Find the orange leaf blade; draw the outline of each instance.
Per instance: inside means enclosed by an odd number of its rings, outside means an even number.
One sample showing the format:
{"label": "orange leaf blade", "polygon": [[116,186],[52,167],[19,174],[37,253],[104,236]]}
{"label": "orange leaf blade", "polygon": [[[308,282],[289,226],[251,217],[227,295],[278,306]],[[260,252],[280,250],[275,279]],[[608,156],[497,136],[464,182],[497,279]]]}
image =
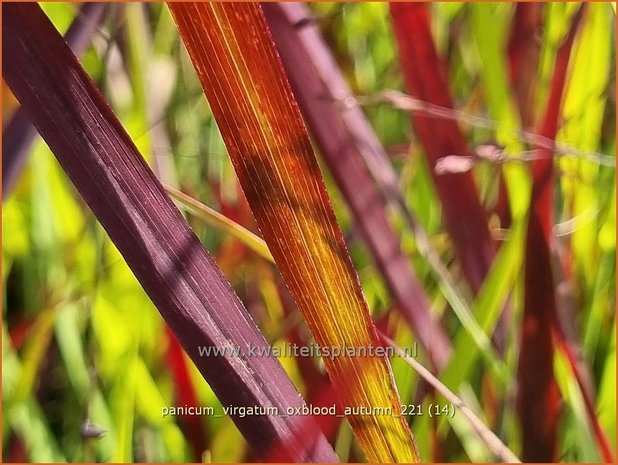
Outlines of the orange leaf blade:
{"label": "orange leaf blade", "polygon": [[[228,149],[241,184],[266,242],[318,345],[323,348],[377,347],[381,345],[331,206],[309,139],[258,5],[250,3],[170,3],[169,5],[197,72]],[[399,400],[387,357],[362,357],[340,356],[323,359],[343,406],[359,409],[385,408],[393,414],[379,415],[349,415],[350,423],[369,460],[377,462],[406,462],[419,460],[412,435],[404,418],[400,414]]]}

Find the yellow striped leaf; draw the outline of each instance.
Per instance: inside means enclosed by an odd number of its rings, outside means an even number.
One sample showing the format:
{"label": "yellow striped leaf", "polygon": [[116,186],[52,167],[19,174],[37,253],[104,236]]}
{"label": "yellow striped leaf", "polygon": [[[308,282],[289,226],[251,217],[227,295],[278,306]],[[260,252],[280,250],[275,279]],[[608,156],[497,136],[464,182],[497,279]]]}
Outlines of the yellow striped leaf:
{"label": "yellow striped leaf", "polygon": [[[419,460],[415,442],[404,417],[400,415],[399,399],[387,358],[377,356],[375,348],[381,345],[340,230],[337,224],[311,144],[261,12],[258,3],[170,3],[169,5],[197,72],[232,159],[236,172],[263,236],[317,344],[322,348],[339,348],[347,354],[323,359],[342,406],[358,412],[348,416],[354,432],[368,459],[373,462],[407,462]],[[366,347],[366,356],[350,356],[353,348],[359,353],[358,347]],[[378,408],[393,414],[370,414]]]}

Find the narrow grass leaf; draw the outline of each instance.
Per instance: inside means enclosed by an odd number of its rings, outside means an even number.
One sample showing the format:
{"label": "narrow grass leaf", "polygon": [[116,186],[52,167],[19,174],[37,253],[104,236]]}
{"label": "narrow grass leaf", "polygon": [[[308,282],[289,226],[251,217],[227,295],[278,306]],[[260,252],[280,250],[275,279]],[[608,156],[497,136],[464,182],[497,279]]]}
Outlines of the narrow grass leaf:
{"label": "narrow grass leaf", "polygon": [[[77,188],[104,227],[149,296],[224,405],[276,407],[284,413],[287,407],[301,407],[304,403],[277,361],[271,357],[248,357],[248,346],[266,348],[267,344],[237,296],[166,194],[101,95],[37,4],[3,4],[3,76]],[[235,423],[256,451],[263,452],[274,443],[285,443],[297,433],[296,424],[302,419],[272,415],[233,416]],[[317,461],[333,461],[337,458],[322,436],[289,453],[298,460]],[[201,357],[200,347],[239,347],[238,356],[229,352],[222,356]]]}
{"label": "narrow grass leaf", "polygon": [[538,39],[542,25],[543,4],[539,2],[517,2],[515,6],[515,11],[507,47],[509,75],[514,95],[518,108],[522,125],[526,128],[532,127],[535,120],[535,88],[540,51],[540,45]]}
{"label": "narrow grass leaf", "polygon": [[[523,257],[521,252],[525,233],[523,226],[519,225],[512,229],[500,250],[488,275],[472,306],[472,311],[479,325],[487,336],[492,333],[499,319],[502,306],[514,284],[521,266]],[[461,331],[456,336],[453,350],[458,355],[447,366],[440,377],[446,385],[455,388],[465,381],[470,374],[470,371],[478,357],[485,355],[478,348],[469,332]]]}
{"label": "narrow grass leaf", "polygon": [[458,409],[487,446],[497,457],[506,462],[511,463],[519,463],[520,461],[515,455],[473,412],[468,406],[426,368],[412,357],[408,356],[404,351],[395,344],[395,342],[385,335],[381,333],[381,337],[386,344],[394,348],[397,354],[402,358],[424,379],[435,388],[435,389]]}
{"label": "narrow grass leaf", "polygon": [[[506,46],[505,32],[502,28],[505,21],[495,20],[505,16],[505,5],[500,3],[490,5],[476,4],[468,5],[470,13],[470,29],[478,50],[481,78],[484,84],[484,93],[490,115],[495,121],[495,135],[497,143],[504,147],[507,152],[516,154],[525,151],[524,145],[520,140],[522,122],[517,110],[517,106],[511,94],[518,89],[517,85],[525,82],[536,76],[535,69],[529,70],[527,66],[512,71],[514,75],[510,81],[507,69],[507,56],[503,53]],[[501,194],[507,200],[506,213],[515,221],[524,221],[528,210],[531,187],[530,175],[525,166],[517,163],[505,163],[500,170],[504,177],[500,179]],[[531,75],[521,76],[521,71],[529,71]],[[532,92],[527,88],[521,92]],[[503,229],[509,226],[502,224]]]}
{"label": "narrow grass leaf", "polygon": [[[375,347],[381,345],[330,203],[309,139],[259,6],[248,3],[169,3],[170,7],[195,67],[230,154],[242,187],[266,242],[317,344],[323,348],[343,350],[342,357],[323,357],[327,370],[343,405],[354,409],[348,417],[356,437],[371,462],[416,461],[418,457],[413,438],[404,417],[400,416],[399,399],[387,358],[367,356],[353,357],[343,347]],[[394,415],[366,415],[362,409],[391,408]]]}
{"label": "narrow grass leaf", "polygon": [[[474,292],[478,292],[489,269],[495,253],[495,248],[491,238],[486,216],[471,172],[437,174],[435,167],[441,158],[449,156],[469,156],[470,152],[460,129],[455,121],[414,112],[412,118],[416,134],[423,147],[431,168],[431,172],[442,207],[446,228],[450,235],[465,277]],[[391,3],[390,7],[395,35],[399,51],[402,70],[408,92],[417,99],[446,108],[454,108],[448,86],[445,67],[438,55],[430,29],[429,9],[427,4]]]}
{"label": "narrow grass leaf", "polygon": [[227,217],[188,195],[170,186],[164,186],[167,192],[193,214],[208,224],[221,230],[236,238],[249,247],[260,256],[269,261],[274,261],[265,242],[253,233]]}
{"label": "narrow grass leaf", "polygon": [[[557,319],[555,287],[552,271],[553,211],[554,175],[552,150],[544,147],[538,147],[539,158],[532,162],[533,181],[530,212],[526,240],[526,252],[524,270],[524,308],[518,370],[517,409],[521,425],[524,461],[552,462],[557,450],[556,436],[560,411],[558,387],[555,380],[553,364],[554,350],[552,329]],[[548,99],[539,134],[551,140],[555,138],[560,120],[562,101],[571,49],[583,7],[575,16],[568,34],[558,51]]]}

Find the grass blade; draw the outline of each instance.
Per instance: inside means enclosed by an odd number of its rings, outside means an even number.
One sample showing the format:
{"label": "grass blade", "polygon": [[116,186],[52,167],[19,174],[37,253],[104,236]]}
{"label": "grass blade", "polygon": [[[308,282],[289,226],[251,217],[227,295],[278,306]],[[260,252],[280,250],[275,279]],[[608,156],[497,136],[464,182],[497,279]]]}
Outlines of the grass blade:
{"label": "grass blade", "polygon": [[[539,157],[532,162],[533,184],[531,198],[531,206],[526,239],[526,253],[524,269],[524,310],[518,371],[517,409],[521,425],[523,445],[523,461],[553,462],[556,452],[556,434],[560,410],[558,387],[555,380],[553,364],[554,352],[552,329],[557,317],[555,287],[552,272],[552,262],[551,247],[553,239],[553,153],[551,149],[538,147]],[[556,137],[561,111],[561,106],[571,49],[583,8],[580,8],[563,43],[558,50],[550,92],[539,134],[551,140]]]}
{"label": "grass blade", "polygon": [[[480,201],[471,172],[457,173],[437,174],[435,168],[437,161],[449,155],[464,156],[469,155],[469,149],[456,122],[414,112],[412,118],[416,133],[423,146],[430,165],[433,179],[441,202],[446,228],[451,237],[464,274],[473,291],[478,292],[489,269],[495,253],[495,249],[490,234],[486,216]],[[414,97],[425,102],[447,108],[453,108],[443,65],[438,56],[430,30],[428,5],[424,4],[400,3],[391,3],[391,11],[395,35],[399,49],[402,69],[406,85],[410,94]]]}
{"label": "grass blade", "polygon": [[[239,406],[277,406],[281,412],[290,406],[302,407],[302,400],[277,361],[271,357],[247,357],[247,345],[265,348],[267,344],[230,286],[168,197],[101,95],[37,4],[3,4],[3,76],[81,194],[110,236],[144,288],[182,344],[224,405]],[[300,418],[263,415],[240,417],[236,414],[233,419],[250,444],[259,452],[264,452],[273,442],[284,443],[294,435]],[[337,458],[322,436],[289,453],[298,460],[333,461]],[[241,347],[240,356],[200,357],[199,346]]]}
{"label": "grass blade", "polygon": [[274,261],[265,242],[253,233],[227,217],[190,196],[170,186],[164,186],[167,192],[193,214],[208,224],[221,230],[236,238],[249,247],[260,256],[271,262]]}
{"label": "grass blade", "polygon": [[538,2],[517,2],[516,6],[508,46],[509,73],[522,124],[527,129],[534,124],[535,81],[537,77],[537,69],[540,53],[540,46],[536,38],[542,25],[543,4]]}
{"label": "grass blade", "polygon": [[425,367],[412,357],[407,356],[403,350],[396,345],[394,341],[382,333],[381,337],[386,344],[394,348],[397,354],[402,358],[424,379],[451,403],[458,408],[475,431],[494,454],[505,462],[510,463],[520,463],[520,461],[515,455],[485,424],[474,414],[472,410]]}
{"label": "grass blade", "polygon": [[[521,249],[525,231],[523,227],[518,225],[512,229],[500,250],[483,286],[479,292],[472,306],[472,312],[486,335],[492,334],[498,322],[503,303],[513,286],[521,267],[522,257]],[[484,355],[486,350],[480,351],[474,341],[471,334],[461,330],[455,338],[454,347],[457,358],[452,360],[441,374],[441,378],[446,385],[456,388],[470,376],[470,370],[477,358]]]}
{"label": "grass blade", "polygon": [[[266,242],[318,345],[329,348],[380,346],[380,341],[332,210],[310,142],[258,5],[246,3],[219,4],[215,3],[169,3],[170,7],[200,79],[230,154],[242,187]],[[343,405],[355,408],[393,408],[394,416],[349,415],[350,423],[369,460],[374,462],[416,461],[418,456],[411,433],[403,417],[399,416],[399,399],[386,357],[351,357],[347,355],[324,359],[328,372]]]}

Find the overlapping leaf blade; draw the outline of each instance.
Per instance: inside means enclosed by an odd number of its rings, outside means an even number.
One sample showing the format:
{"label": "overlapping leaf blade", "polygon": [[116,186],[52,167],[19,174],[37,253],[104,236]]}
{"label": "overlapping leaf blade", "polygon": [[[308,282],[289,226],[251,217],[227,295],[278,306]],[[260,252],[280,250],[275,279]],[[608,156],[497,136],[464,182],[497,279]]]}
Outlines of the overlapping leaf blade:
{"label": "overlapping leaf blade", "polygon": [[[242,187],[266,242],[318,345],[331,348],[379,346],[380,342],[341,234],[336,222],[310,142],[258,5],[254,4],[170,3],[170,7],[198,74],[229,151]],[[347,355],[325,360],[326,367],[343,404],[355,408],[391,408],[395,415],[350,415],[349,420],[360,443],[370,461],[413,461],[419,458],[405,418],[399,416],[399,400],[387,359],[382,357],[352,357]]]}
{"label": "overlapping leaf blade", "polygon": [[[266,342],[222,274],[174,206],[101,95],[55,29],[36,4],[3,4],[3,76],[81,194],[110,236],[152,300],[224,405],[239,406],[276,406],[284,413],[287,407],[300,407],[304,403],[278,362],[272,357],[248,357],[248,346],[266,347]],[[274,443],[296,445],[295,449],[287,452],[295,460],[337,461],[333,451],[322,436],[304,444],[293,439],[298,432],[298,423],[308,421],[292,416],[267,415],[242,417],[233,415],[236,424],[257,452],[265,452]],[[206,358],[200,356],[199,346],[240,347],[239,357],[229,352],[222,356]]]}
{"label": "overlapping leaf blade", "polygon": [[[416,133],[425,151],[442,208],[446,228],[452,239],[455,250],[465,276],[474,292],[478,292],[489,269],[495,254],[495,248],[491,238],[486,215],[480,202],[474,179],[471,172],[438,174],[434,168],[441,158],[449,156],[469,156],[470,151],[456,122],[414,112],[412,118]],[[392,3],[391,8],[394,31],[400,54],[402,70],[408,92],[419,100],[446,108],[453,108],[444,64],[440,60],[431,35],[428,4]]]}

